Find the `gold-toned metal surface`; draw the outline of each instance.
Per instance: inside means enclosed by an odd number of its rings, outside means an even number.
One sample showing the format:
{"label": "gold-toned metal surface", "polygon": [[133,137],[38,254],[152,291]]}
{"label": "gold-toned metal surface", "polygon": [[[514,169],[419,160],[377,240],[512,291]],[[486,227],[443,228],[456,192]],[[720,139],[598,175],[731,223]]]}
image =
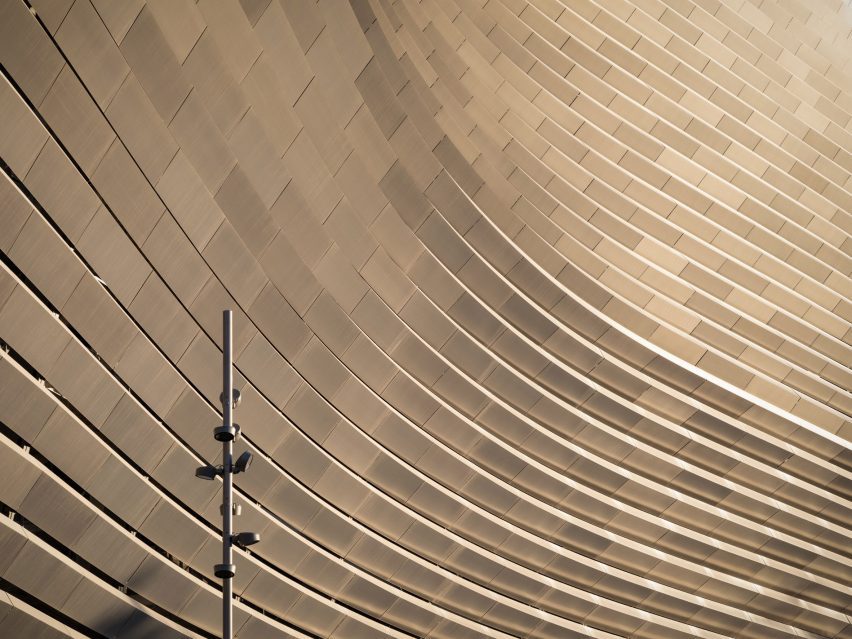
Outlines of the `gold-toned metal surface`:
{"label": "gold-toned metal surface", "polygon": [[2,0],[0,18],[0,636],[212,637],[219,633],[221,590],[209,567],[220,560],[220,485],[191,476],[219,454],[209,430],[221,422],[221,310],[234,308],[234,385],[240,392],[241,445],[253,454],[252,469],[234,478],[239,529],[260,533],[260,544],[234,551],[234,637],[560,637],[852,637],[852,6],[841,0]]}

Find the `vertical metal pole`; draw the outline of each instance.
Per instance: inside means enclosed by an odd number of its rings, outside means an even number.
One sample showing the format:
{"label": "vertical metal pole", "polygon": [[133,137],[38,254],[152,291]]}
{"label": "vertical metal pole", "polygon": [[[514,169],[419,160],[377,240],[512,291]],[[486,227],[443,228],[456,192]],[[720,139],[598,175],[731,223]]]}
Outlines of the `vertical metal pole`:
{"label": "vertical metal pole", "polygon": [[[232,523],[233,515],[232,472],[233,440],[223,441],[223,507],[222,511],[223,519],[223,564],[232,565]],[[222,396],[223,414],[223,425],[227,428],[233,427],[233,419],[232,324],[232,310],[224,310],[223,315],[223,392]],[[232,577],[224,577],[223,582],[223,639],[232,639],[233,632],[232,615]]]}

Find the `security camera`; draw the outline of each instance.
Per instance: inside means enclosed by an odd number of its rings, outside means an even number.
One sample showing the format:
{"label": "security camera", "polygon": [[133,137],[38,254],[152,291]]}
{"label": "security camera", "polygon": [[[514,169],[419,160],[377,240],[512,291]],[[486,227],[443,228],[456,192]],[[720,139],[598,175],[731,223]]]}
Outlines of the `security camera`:
{"label": "security camera", "polygon": [[230,427],[223,425],[219,426],[214,429],[214,439],[223,443],[236,440],[239,436],[240,430],[239,424],[234,423]]}
{"label": "security camera", "polygon": [[[231,402],[232,409],[236,409],[240,405],[241,401],[241,393],[238,389],[234,388],[232,391],[232,404]],[[224,404],[226,395],[224,393],[220,393],[219,399],[220,403]]]}

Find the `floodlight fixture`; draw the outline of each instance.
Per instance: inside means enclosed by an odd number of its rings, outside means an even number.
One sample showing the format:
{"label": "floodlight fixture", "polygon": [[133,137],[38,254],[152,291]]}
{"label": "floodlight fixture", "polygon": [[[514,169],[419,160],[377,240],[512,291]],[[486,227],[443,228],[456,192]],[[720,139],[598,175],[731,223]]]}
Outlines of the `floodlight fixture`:
{"label": "floodlight fixture", "polygon": [[249,546],[256,544],[260,541],[260,534],[252,532],[242,532],[232,536],[233,544],[244,550]]}
{"label": "floodlight fixture", "polygon": [[252,461],[252,454],[248,451],[244,451],[239,457],[233,467],[232,472],[236,474],[247,471]]}
{"label": "floodlight fixture", "polygon": [[196,468],[195,475],[198,478],[208,480],[212,480],[216,477],[222,474],[222,469],[214,467],[210,465],[207,465]]}

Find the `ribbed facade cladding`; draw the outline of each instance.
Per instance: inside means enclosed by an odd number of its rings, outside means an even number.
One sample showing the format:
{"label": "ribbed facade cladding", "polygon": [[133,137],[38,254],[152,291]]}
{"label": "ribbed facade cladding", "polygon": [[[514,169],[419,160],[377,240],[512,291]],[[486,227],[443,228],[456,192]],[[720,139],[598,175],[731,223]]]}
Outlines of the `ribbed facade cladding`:
{"label": "ribbed facade cladding", "polygon": [[852,494],[852,7],[834,0],[199,0],[0,0],[0,252],[0,635],[10,637],[212,637],[219,632],[220,482],[196,481],[193,469],[219,455],[211,434],[219,418],[221,309],[234,308],[242,448],[256,456],[251,472],[236,477],[240,529],[261,532],[262,543],[237,555],[237,637],[536,637],[839,637],[852,637],[850,498]]}

